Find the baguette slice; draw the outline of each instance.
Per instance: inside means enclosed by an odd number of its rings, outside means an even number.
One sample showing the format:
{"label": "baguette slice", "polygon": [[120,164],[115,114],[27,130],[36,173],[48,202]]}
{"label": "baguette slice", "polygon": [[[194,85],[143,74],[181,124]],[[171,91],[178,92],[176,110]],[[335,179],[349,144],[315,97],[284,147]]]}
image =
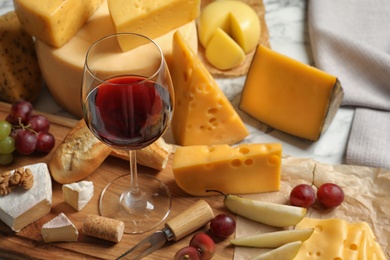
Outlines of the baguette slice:
{"label": "baguette slice", "polygon": [[67,184],[80,181],[88,176],[98,168],[106,158],[110,155],[112,148],[104,144],[92,134],[86,125],[84,120],[80,120],[73,129],[71,129],[65,139],[55,151],[48,165],[53,179],[59,183],[63,184]]}
{"label": "baguette slice", "polygon": [[[166,143],[164,139],[161,137],[150,145],[142,149],[138,150],[136,155],[137,163],[144,166],[152,168],[158,170],[163,170],[166,166],[168,162],[169,157],[173,149],[172,145]],[[111,153],[112,156],[127,160],[129,159],[129,155],[127,151],[117,149],[113,149]]]}

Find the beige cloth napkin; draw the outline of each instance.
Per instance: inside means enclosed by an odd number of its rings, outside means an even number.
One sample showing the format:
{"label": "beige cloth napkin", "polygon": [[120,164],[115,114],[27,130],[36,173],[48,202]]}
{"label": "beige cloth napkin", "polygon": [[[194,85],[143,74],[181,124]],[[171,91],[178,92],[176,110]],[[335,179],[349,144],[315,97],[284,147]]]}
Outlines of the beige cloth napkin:
{"label": "beige cloth napkin", "polygon": [[309,0],[308,16],[309,22],[309,31],[315,66],[338,77],[345,91],[345,95],[342,105],[356,107],[346,153],[347,164],[362,165],[374,167],[390,168],[390,0]]}

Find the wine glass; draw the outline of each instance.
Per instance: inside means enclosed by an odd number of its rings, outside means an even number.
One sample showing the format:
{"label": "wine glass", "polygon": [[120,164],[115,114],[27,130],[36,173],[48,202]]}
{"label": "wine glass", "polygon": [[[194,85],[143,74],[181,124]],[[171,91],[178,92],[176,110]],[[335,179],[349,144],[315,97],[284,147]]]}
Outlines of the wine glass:
{"label": "wine glass", "polygon": [[125,223],[125,233],[141,233],[149,231],[157,226],[168,216],[171,206],[171,195],[167,186],[153,176],[145,174],[137,174],[136,151],[153,143],[163,134],[170,124],[173,112],[174,96],[172,82],[163,54],[160,48],[154,41],[143,35],[131,33],[119,33],[104,37],[93,44],[87,52],[84,67],[82,86],[82,103],[84,119],[91,132],[100,140],[111,147],[128,150],[129,154],[130,172],[111,181],[102,191],[99,201],[99,213],[103,216],[120,220]]}

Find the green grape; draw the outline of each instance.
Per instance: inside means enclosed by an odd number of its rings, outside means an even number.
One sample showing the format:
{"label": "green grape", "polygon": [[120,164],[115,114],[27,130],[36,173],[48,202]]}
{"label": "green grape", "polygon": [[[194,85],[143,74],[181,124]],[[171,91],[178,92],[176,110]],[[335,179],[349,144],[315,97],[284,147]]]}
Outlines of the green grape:
{"label": "green grape", "polygon": [[0,165],[6,165],[11,163],[13,159],[13,154],[11,153],[7,154],[0,154]]}
{"label": "green grape", "polygon": [[0,140],[2,140],[8,136],[10,135],[12,129],[12,125],[6,121],[4,120],[0,120]]}
{"label": "green grape", "polygon": [[10,136],[7,136],[7,137],[0,141],[0,154],[8,154],[12,153],[15,149],[15,143],[14,139]]}

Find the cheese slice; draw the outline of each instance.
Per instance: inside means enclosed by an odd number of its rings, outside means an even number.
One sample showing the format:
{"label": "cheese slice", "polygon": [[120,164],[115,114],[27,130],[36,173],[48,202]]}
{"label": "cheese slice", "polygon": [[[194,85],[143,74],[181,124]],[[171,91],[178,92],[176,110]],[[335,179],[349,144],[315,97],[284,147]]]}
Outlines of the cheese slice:
{"label": "cheese slice", "polygon": [[294,227],[297,229],[312,228],[316,228],[310,238],[304,241],[298,254],[294,259],[298,260],[311,259],[321,260],[338,259],[343,259],[344,245],[344,240],[346,240],[348,231],[348,224],[345,220],[336,218],[326,219],[304,218]]}
{"label": "cheese slice", "polygon": [[173,37],[173,59],[171,73],[175,92],[176,104],[171,126],[176,143],[180,145],[202,145],[225,144],[233,144],[242,140],[249,134],[243,122],[221,89],[183,37],[180,32],[176,32]]}
{"label": "cheese slice", "polygon": [[[75,100],[80,100],[80,88],[82,81],[83,68],[86,54],[88,49],[94,42],[107,35],[115,33],[115,28],[109,13],[107,2],[104,1],[83,27],[65,44],[61,48],[56,48],[45,43],[39,40],[36,41],[36,50],[43,77],[51,93],[56,101],[69,112],[78,117],[82,117],[81,105],[75,104]],[[198,44],[196,25],[194,20],[159,37],[154,39],[163,52],[169,68],[171,66],[172,56],[172,37],[174,32],[179,30],[190,45],[193,50],[197,52]],[[134,59],[143,61],[146,67],[148,63],[139,55]],[[117,67],[123,67],[123,63],[118,62]]]}
{"label": "cheese slice", "polygon": [[[108,4],[110,15],[115,26],[116,32],[131,32],[141,34],[149,37],[150,38],[156,38],[168,32],[196,19],[199,15],[200,11],[200,0],[163,0],[150,0],[146,1],[140,0],[135,0],[131,1],[125,0],[108,0]],[[132,49],[132,42],[127,42],[122,40],[120,43],[123,49]]]}
{"label": "cheese slice", "polygon": [[324,219],[304,218],[301,222],[296,225],[296,229],[315,228],[314,232],[309,239],[304,242],[297,256],[294,260],[314,259],[319,260],[324,259],[356,259],[360,260],[387,259],[371,228],[366,222],[361,222],[349,223],[345,220],[336,218],[330,219]]}
{"label": "cheese slice", "polygon": [[64,213],[60,213],[60,214],[42,226],[41,233],[43,238],[46,243],[51,242],[68,242],[77,241],[79,233],[77,229],[74,224],[70,221]]}
{"label": "cheese slice", "polygon": [[94,194],[94,187],[93,182],[89,181],[82,181],[78,182],[69,184],[64,184],[62,187],[64,201],[77,211],[81,211],[89,202],[92,198]]}
{"label": "cheese slice", "polygon": [[101,4],[103,0],[30,0],[14,0],[15,11],[21,23],[25,30],[35,37],[55,47],[60,47],[73,37],[76,33]]}
{"label": "cheese slice", "polygon": [[0,196],[0,219],[14,231],[18,232],[23,228],[44,216],[51,210],[52,200],[52,186],[50,174],[47,166],[44,162],[25,166],[23,168],[29,168],[34,176],[34,183],[32,188],[28,190],[24,190],[20,188],[16,188],[9,194],[5,196]]}
{"label": "cheese slice", "polygon": [[243,144],[233,147],[226,145],[202,146],[189,146],[177,147],[173,161],[172,168],[175,180],[178,186],[186,192],[195,196],[205,196],[216,195],[212,192],[206,192],[206,190],[218,190],[227,194],[242,194],[275,191],[279,190],[280,186],[280,181],[282,146],[278,143],[271,143],[269,144]]}
{"label": "cheese slice", "polygon": [[341,103],[343,96],[343,91],[336,77],[320,70],[285,56],[263,46],[259,45],[257,49],[249,70],[244,87],[239,107],[244,111],[255,118],[272,127],[298,137],[314,141],[318,140],[321,134],[327,129],[334,117]]}

